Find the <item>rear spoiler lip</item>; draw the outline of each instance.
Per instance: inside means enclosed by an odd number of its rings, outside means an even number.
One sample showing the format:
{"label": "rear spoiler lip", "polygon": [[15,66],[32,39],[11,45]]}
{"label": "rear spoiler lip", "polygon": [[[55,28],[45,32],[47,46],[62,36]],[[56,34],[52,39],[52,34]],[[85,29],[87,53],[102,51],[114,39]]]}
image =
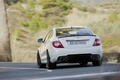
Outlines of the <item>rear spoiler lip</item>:
{"label": "rear spoiler lip", "polygon": [[[75,37],[73,36],[59,36],[61,37],[57,37],[60,38],[71,37]],[[77,36],[97,36],[95,35],[74,35]]]}

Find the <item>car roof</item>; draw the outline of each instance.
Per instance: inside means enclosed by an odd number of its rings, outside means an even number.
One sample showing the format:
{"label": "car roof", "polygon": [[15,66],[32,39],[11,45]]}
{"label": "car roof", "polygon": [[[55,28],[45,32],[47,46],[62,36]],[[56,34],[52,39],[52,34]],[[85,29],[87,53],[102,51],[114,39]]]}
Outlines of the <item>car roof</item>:
{"label": "car roof", "polygon": [[74,28],[72,27],[77,28],[88,28],[84,26],[64,26],[62,27],[57,27],[53,29],[65,28]]}

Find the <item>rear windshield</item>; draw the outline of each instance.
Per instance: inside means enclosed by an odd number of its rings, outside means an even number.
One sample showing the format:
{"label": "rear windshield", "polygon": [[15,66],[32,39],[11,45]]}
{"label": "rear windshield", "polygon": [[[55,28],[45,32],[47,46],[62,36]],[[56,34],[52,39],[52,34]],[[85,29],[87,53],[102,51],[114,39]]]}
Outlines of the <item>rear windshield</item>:
{"label": "rear windshield", "polygon": [[76,36],[92,36],[93,34],[89,29],[85,28],[58,28],[60,29],[56,29],[56,36],[59,37],[63,37]]}

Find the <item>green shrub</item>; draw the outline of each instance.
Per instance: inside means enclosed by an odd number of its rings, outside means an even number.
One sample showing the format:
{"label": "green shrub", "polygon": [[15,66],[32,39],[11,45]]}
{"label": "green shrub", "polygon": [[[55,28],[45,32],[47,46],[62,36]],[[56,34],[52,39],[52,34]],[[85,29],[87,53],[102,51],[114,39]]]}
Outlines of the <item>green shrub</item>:
{"label": "green shrub", "polygon": [[107,22],[113,23],[119,20],[119,19],[118,15],[116,11],[112,11],[109,15],[107,20],[109,21]]}
{"label": "green shrub", "polygon": [[4,0],[6,4],[10,5],[14,3],[16,3],[21,0]]}
{"label": "green shrub", "polygon": [[16,28],[13,32],[14,35],[15,33],[17,37],[21,37],[22,35],[22,33],[20,29]]}
{"label": "green shrub", "polygon": [[48,23],[45,21],[46,20],[42,18],[38,12],[30,13],[32,12],[27,12],[27,15],[26,16],[28,20],[24,21],[21,21],[20,24],[21,26],[25,27],[34,32],[35,32],[43,28],[47,28],[48,27]]}
{"label": "green shrub", "polygon": [[22,5],[21,7],[21,2],[19,1],[17,2],[16,3],[16,4],[11,6],[10,8],[13,9],[22,11],[23,9]]}
{"label": "green shrub", "polygon": [[44,9],[45,9],[58,6],[56,3],[55,1],[55,3],[51,2],[44,2],[43,4],[42,2],[43,8]]}
{"label": "green shrub", "polygon": [[20,22],[20,25],[26,27],[30,26],[29,25],[29,23],[25,21],[24,22]]}
{"label": "green shrub", "polygon": [[63,11],[62,14],[64,15],[68,15],[70,12],[70,10],[65,10],[67,11]]}
{"label": "green shrub", "polygon": [[92,7],[88,7],[87,10],[88,12],[95,13],[96,11],[96,9]]}
{"label": "green shrub", "polygon": [[83,6],[78,6],[78,8],[77,6],[78,10],[85,12],[87,12],[87,7]]}
{"label": "green shrub", "polygon": [[32,18],[32,14],[30,12],[26,12],[25,15],[28,19]]}
{"label": "green shrub", "polygon": [[78,7],[77,5],[77,9],[84,12],[88,12],[95,13],[96,11],[96,9],[92,7],[87,6],[83,6],[79,5]]}
{"label": "green shrub", "polygon": [[27,2],[30,8],[34,8],[35,6],[35,1],[33,0],[27,0]]}
{"label": "green shrub", "polygon": [[54,15],[59,16],[61,12],[60,13],[61,10],[57,7],[52,7],[54,8],[44,9],[43,11],[43,15],[42,13],[43,17],[48,17],[52,15]]}
{"label": "green shrub", "polygon": [[[16,9],[20,8],[22,9],[18,9],[21,11],[22,11],[22,12],[25,17],[24,19],[26,20],[20,22],[20,25],[27,28],[32,31],[35,32],[43,28],[47,28],[48,26],[61,25],[65,24],[66,21],[64,17],[70,13],[72,8],[73,8],[71,1],[70,3],[69,0],[42,0],[38,1],[38,4],[37,1],[32,0],[28,0],[24,1],[25,0],[21,0],[19,1],[14,5],[16,5],[15,7]],[[35,10],[35,6],[37,5],[42,5],[43,11],[41,13]],[[27,8],[23,9],[21,5],[21,3],[25,3],[27,4]]]}
{"label": "green shrub", "polygon": [[21,30],[18,29],[17,32],[17,36],[20,37],[22,36],[22,34]]}
{"label": "green shrub", "polygon": [[74,7],[73,6],[71,2],[68,1],[70,0],[41,0],[40,4],[43,6],[43,11],[42,16],[45,17],[45,18],[49,25],[50,23],[50,26],[59,25],[61,25],[65,23],[65,19],[63,17],[67,15],[72,11],[70,10]]}
{"label": "green shrub", "polygon": [[71,8],[73,7],[71,2],[62,2],[58,4],[60,5],[59,6],[62,11],[73,9]]}
{"label": "green shrub", "polygon": [[29,27],[28,28],[32,31],[37,31],[41,29],[42,28],[47,28],[48,26],[47,22],[38,15],[36,14],[31,20],[29,23]]}

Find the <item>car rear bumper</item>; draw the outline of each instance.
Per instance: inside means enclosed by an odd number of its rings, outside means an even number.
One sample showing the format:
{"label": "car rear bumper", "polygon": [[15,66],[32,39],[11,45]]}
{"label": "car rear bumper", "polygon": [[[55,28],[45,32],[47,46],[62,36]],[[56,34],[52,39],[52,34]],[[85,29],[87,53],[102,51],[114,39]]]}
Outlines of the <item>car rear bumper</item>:
{"label": "car rear bumper", "polygon": [[[75,62],[87,60],[87,61],[91,61],[91,59],[90,59],[92,55],[98,55],[101,60],[102,56],[102,49],[99,45],[99,47],[95,47],[80,49],[53,49],[50,51],[49,52],[51,62],[55,63],[54,62],[60,63],[63,61],[58,60],[63,57],[64,58],[65,56],[65,59],[70,59],[68,61],[66,60],[68,62],[73,62],[71,61]],[[78,59],[80,60],[75,60]]]}
{"label": "car rear bumper", "polygon": [[100,55],[98,54],[72,54],[74,55],[70,54],[72,55],[63,56],[59,56],[56,62],[57,63],[75,63],[80,62],[78,63],[82,62],[86,62],[95,61],[100,59]]}

